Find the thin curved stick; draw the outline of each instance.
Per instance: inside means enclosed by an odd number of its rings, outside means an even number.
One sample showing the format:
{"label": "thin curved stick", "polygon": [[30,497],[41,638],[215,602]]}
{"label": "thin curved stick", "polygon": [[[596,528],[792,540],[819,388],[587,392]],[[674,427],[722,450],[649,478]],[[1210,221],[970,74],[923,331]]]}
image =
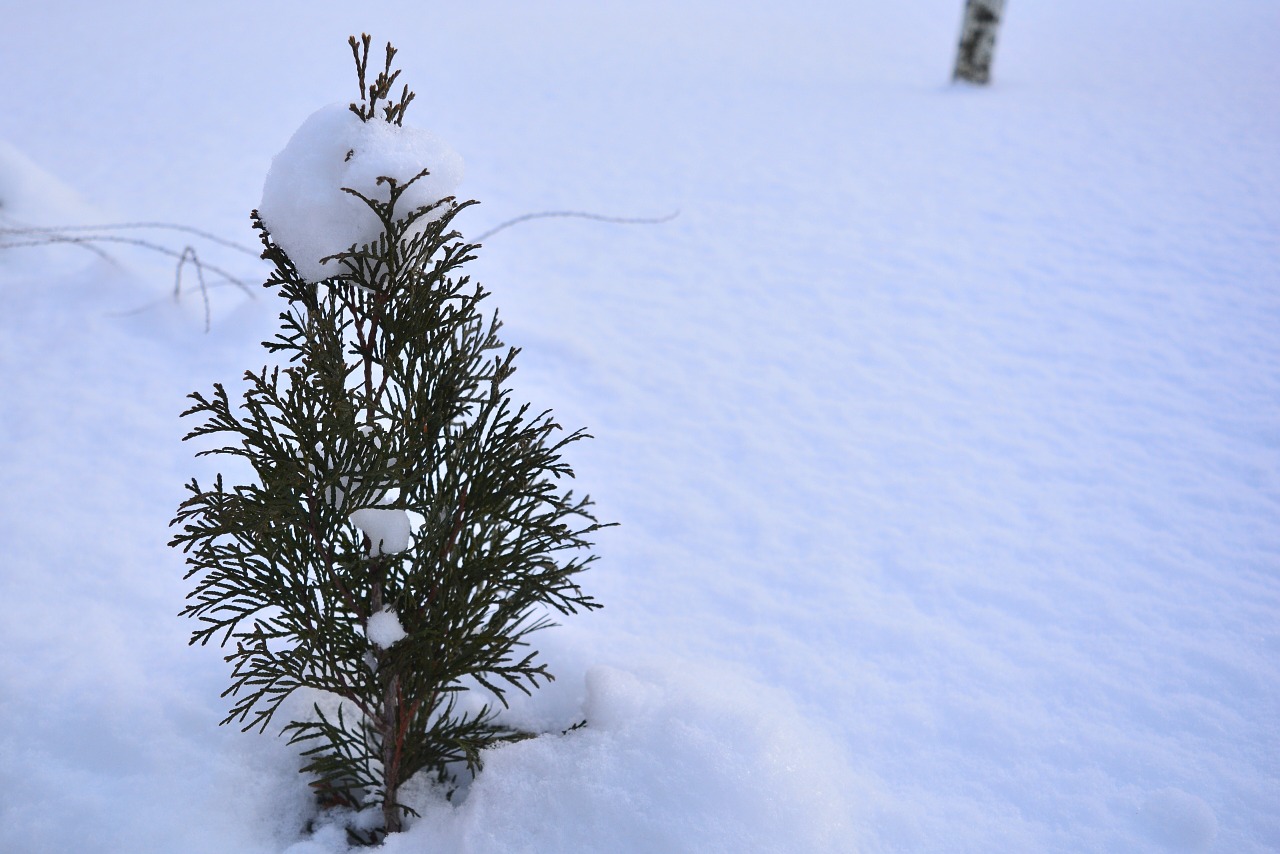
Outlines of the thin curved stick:
{"label": "thin curved stick", "polygon": [[491,236],[512,226],[531,220],[545,218],[577,218],[617,224],[660,224],[671,221],[679,215],[680,211],[676,211],[661,217],[650,218],[628,217],[613,217],[588,212],[572,211],[551,211],[530,213],[522,215],[502,223],[492,228],[475,238],[475,242],[479,243]]}
{"label": "thin curved stick", "polygon": [[[49,239],[45,239],[0,243],[0,249],[37,247],[62,242],[69,242],[93,253],[103,260],[115,266],[119,265],[111,255],[101,248],[92,244],[82,241]],[[0,234],[5,232],[1,229]]]}
{"label": "thin curved stick", "polygon": [[[43,235],[37,239],[23,241],[0,243],[0,249],[31,247],[59,243],[64,243],[82,246],[101,253],[101,249],[92,245],[99,242],[119,243],[148,249],[178,260],[180,269],[182,263],[188,259],[188,251],[192,247],[185,247],[181,253],[165,246],[137,238],[108,235],[91,235],[79,237],[49,232],[36,231]],[[247,295],[254,299],[254,294],[247,284],[218,266],[195,259],[192,251],[191,258],[198,267],[209,270],[240,289]],[[0,229],[0,233],[12,232],[22,234],[23,230]]]}
{"label": "thin curved stick", "polygon": [[61,232],[82,231],[103,231],[129,229],[158,229],[188,233],[254,257],[260,257],[260,252],[244,245],[196,228],[179,224],[155,222],[132,222],[97,225],[49,226],[24,226],[20,228],[0,228],[0,234],[53,234]]}
{"label": "thin curved stick", "polygon": [[183,251],[178,263],[175,273],[175,282],[174,297],[176,302],[181,296],[182,272],[184,265],[189,258],[195,268],[202,295],[205,317],[205,332],[208,333],[211,329],[211,309],[207,285],[203,273],[204,266],[198,257],[193,247],[187,246]]}

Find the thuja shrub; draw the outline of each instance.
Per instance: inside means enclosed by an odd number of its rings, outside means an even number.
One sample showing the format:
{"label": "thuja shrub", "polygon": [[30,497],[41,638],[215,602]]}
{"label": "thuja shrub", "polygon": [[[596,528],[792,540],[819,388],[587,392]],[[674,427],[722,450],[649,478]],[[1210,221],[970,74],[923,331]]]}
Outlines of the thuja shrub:
{"label": "thuja shrub", "polygon": [[[182,614],[198,621],[191,643],[216,641],[229,651],[231,707],[223,723],[264,730],[299,688],[319,692],[308,714],[284,724],[283,732],[302,749],[303,769],[325,802],[378,811],[383,832],[398,831],[409,809],[398,799],[402,784],[422,772],[444,783],[479,769],[484,748],[525,736],[496,720],[511,688],[527,693],[553,678],[528,639],[560,616],[600,606],[580,589],[577,576],[595,559],[588,538],[601,527],[588,501],[564,486],[573,473],[561,454],[586,434],[562,430],[549,411],[514,402],[508,386],[518,351],[500,342],[497,313],[486,311],[487,292],[461,271],[479,249],[452,227],[457,214],[470,204],[439,192],[450,154],[402,125],[413,92],[395,92],[394,48],[372,83],[368,79],[369,36],[351,40],[361,99],[347,110],[317,112],[274,163],[261,209],[252,216],[272,269],[264,286],[283,302],[277,334],[264,344],[274,365],[245,372],[243,393],[234,400],[222,383],[194,395],[185,416],[198,422],[185,438],[206,444],[200,454],[233,456],[247,462],[243,482],[191,480],[173,523],[194,584]],[[412,159],[435,151],[444,166]],[[462,701],[469,690],[484,702]]]}

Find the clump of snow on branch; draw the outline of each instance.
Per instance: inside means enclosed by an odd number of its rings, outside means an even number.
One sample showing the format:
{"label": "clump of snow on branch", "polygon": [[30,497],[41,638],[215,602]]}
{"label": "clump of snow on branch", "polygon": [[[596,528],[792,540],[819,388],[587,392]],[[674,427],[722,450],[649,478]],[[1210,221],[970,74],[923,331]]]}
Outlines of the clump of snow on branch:
{"label": "clump of snow on branch", "polygon": [[372,544],[370,553],[372,557],[403,552],[408,549],[411,531],[410,519],[404,510],[384,508],[363,508],[350,514],[350,521],[369,538]]}
{"label": "clump of snow on branch", "polygon": [[419,128],[397,126],[381,120],[362,121],[344,103],[323,107],[305,120],[273,162],[265,181],[259,215],[279,246],[286,252],[303,278],[316,283],[340,272],[337,262],[322,263],[321,259],[378,239],[383,226],[364,202],[343,189],[351,189],[371,199],[388,200],[389,187],[377,184],[380,177],[389,177],[404,185],[425,169],[430,173],[415,182],[402,197],[397,209],[403,212],[433,203],[452,194],[462,179],[463,160],[434,134]]}
{"label": "clump of snow on branch", "polygon": [[381,611],[374,613],[368,618],[366,626],[366,635],[371,644],[381,649],[388,649],[405,638],[407,634],[401,623],[395,610],[387,606]]}

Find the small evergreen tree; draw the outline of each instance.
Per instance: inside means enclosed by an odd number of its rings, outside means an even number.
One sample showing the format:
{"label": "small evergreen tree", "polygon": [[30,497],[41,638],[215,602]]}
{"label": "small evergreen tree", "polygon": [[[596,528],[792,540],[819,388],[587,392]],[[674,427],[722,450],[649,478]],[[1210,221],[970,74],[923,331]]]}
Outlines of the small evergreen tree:
{"label": "small evergreen tree", "polygon": [[[486,292],[459,272],[477,249],[450,226],[465,204],[450,198],[406,210],[401,199],[425,169],[409,182],[380,177],[381,197],[349,189],[382,223],[378,239],[333,255],[334,275],[309,283],[254,211],[253,218],[272,266],[266,285],[286,301],[277,335],[263,345],[284,364],[246,373],[243,400],[235,407],[221,383],[208,395],[195,393],[185,415],[202,419],[186,438],[214,437],[216,447],[200,452],[244,458],[256,477],[231,486],[219,474],[209,488],[193,479],[173,523],[196,585],[182,614],[201,621],[190,641],[230,646],[232,708],[223,722],[265,730],[285,699],[301,687],[323,692],[336,702],[315,703],[310,717],[284,725],[324,801],[381,810],[385,832],[399,831],[406,808],[397,799],[401,784],[423,770],[445,783],[461,765],[474,774],[484,747],[523,735],[495,722],[496,709],[512,686],[526,692],[553,678],[526,639],[559,614],[599,607],[574,578],[593,560],[586,538],[600,527],[586,500],[556,483],[573,475],[560,452],[585,433],[564,433],[548,412],[514,405],[506,386],[517,352],[498,341],[498,319],[481,311]],[[401,123],[412,92],[392,97],[394,50],[388,44],[386,68],[367,86],[368,36],[352,40],[362,99],[350,108],[363,122]],[[487,705],[459,703],[464,691],[486,689]]]}

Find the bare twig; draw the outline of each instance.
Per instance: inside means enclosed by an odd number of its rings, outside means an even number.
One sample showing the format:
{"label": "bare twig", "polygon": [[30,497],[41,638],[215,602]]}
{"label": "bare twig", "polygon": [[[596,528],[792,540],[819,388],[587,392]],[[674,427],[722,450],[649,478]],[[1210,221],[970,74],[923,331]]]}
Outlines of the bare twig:
{"label": "bare twig", "polygon": [[149,240],[136,237],[100,233],[104,231],[131,229],[159,229],[187,233],[228,248],[257,257],[258,253],[242,245],[202,230],[178,224],[151,222],[137,222],[99,225],[39,226],[24,224],[0,228],[0,250],[63,244],[75,246],[91,252],[112,265],[119,266],[115,258],[100,245],[106,243],[138,247],[176,259],[174,299],[181,297],[183,272],[188,262],[194,268],[199,284],[204,308],[206,333],[211,327],[210,285],[205,276],[206,271],[241,290],[251,298],[255,297],[253,290],[242,280],[221,267],[202,260],[194,246],[187,244],[180,250]]}
{"label": "bare twig", "polygon": [[633,217],[614,217],[587,212],[573,211],[547,211],[524,214],[502,223],[486,231],[477,237],[475,241],[480,242],[501,231],[518,224],[535,219],[548,218],[577,218],[616,224],[660,224],[668,222],[676,218],[679,214],[679,209],[664,216],[651,218]]}
{"label": "bare twig", "polygon": [[178,275],[183,264],[190,260],[201,274],[206,270],[235,286],[252,298],[255,294],[246,283],[219,266],[202,261],[195,254],[194,248],[187,244],[180,252],[160,244],[138,238],[96,234],[82,236],[65,234],[49,229],[23,227],[19,228],[0,228],[0,237],[18,236],[31,238],[24,240],[8,240],[0,243],[0,250],[58,244],[67,244],[80,246],[94,252],[104,259],[115,263],[113,258],[95,244],[104,243],[116,243],[144,248],[178,260]]}
{"label": "bare twig", "polygon": [[[0,242],[0,249],[21,248],[43,246],[53,243],[70,243],[91,252],[109,263],[116,265],[115,259],[102,248],[82,240],[66,239],[36,239],[32,240]],[[5,235],[8,229],[0,229],[0,235]]]}
{"label": "bare twig", "polygon": [[186,261],[190,259],[195,269],[200,286],[205,314],[205,332],[209,332],[211,328],[211,310],[207,287],[203,273],[203,266],[198,257],[194,248],[188,245],[184,249],[179,259],[175,273],[175,281],[174,298],[176,302],[181,296],[182,271]]}
{"label": "bare twig", "polygon": [[96,225],[77,225],[52,227],[25,225],[20,228],[0,228],[0,234],[11,232],[17,234],[53,234],[66,232],[105,231],[136,229],[159,229],[187,233],[254,257],[260,257],[260,251],[200,229],[179,224],[158,222],[129,222],[127,223],[112,223]]}

